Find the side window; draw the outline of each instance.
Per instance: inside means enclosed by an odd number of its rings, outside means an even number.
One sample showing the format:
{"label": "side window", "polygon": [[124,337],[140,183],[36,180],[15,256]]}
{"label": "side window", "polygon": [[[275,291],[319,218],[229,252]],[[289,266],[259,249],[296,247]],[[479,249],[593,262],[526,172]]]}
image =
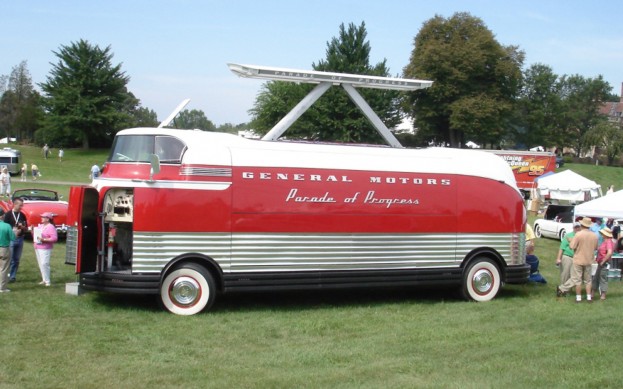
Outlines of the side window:
{"label": "side window", "polygon": [[182,155],[186,149],[186,145],[178,139],[170,136],[156,136],[155,141],[155,153],[159,158],[161,162],[166,163],[181,163]]}
{"label": "side window", "polygon": [[114,162],[149,162],[149,155],[153,153],[154,141],[154,136],[134,135],[129,135],[127,136],[119,136],[115,138],[109,161]]}

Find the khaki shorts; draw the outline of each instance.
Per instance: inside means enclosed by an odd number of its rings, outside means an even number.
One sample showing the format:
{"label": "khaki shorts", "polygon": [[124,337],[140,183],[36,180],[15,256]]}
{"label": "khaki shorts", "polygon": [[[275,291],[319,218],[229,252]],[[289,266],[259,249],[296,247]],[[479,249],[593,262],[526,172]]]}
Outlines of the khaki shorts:
{"label": "khaki shorts", "polygon": [[571,271],[571,279],[574,285],[589,284],[592,282],[591,265],[579,265],[573,264]]}

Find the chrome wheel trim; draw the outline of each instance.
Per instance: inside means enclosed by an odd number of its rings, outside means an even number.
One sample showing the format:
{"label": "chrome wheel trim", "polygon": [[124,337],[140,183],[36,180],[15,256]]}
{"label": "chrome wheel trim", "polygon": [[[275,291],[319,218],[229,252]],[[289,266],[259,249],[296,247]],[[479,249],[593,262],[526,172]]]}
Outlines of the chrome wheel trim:
{"label": "chrome wheel trim", "polygon": [[173,303],[178,306],[187,307],[194,305],[200,300],[202,292],[201,286],[198,281],[191,277],[187,276],[182,276],[175,279],[171,284],[169,290],[169,295]]}

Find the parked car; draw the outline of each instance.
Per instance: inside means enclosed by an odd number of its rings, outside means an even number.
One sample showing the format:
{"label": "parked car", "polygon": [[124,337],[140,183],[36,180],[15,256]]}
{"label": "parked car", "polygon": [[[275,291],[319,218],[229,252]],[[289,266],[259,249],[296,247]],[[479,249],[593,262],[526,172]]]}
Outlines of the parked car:
{"label": "parked car", "polygon": [[29,227],[38,225],[41,221],[40,215],[45,212],[52,212],[55,216],[53,220],[58,233],[62,236],[66,235],[67,229],[66,222],[68,209],[68,205],[67,201],[62,201],[57,192],[51,190],[41,189],[22,189],[14,191],[10,199],[0,200],[0,207],[8,212],[12,209],[14,199],[20,198],[25,202],[21,210],[25,215]]}
{"label": "parked car", "polygon": [[534,221],[534,232],[537,238],[544,237],[552,238],[562,240],[567,232],[573,231],[573,219],[574,205],[549,205],[546,209],[543,217]]}
{"label": "parked car", "polygon": [[556,168],[559,168],[563,166],[564,164],[564,158],[561,156],[556,156]]}

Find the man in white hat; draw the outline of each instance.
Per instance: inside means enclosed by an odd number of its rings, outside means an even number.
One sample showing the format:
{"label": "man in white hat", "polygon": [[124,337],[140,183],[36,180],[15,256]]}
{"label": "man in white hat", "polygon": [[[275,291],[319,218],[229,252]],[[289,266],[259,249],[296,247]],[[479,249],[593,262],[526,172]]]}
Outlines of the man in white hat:
{"label": "man in white hat", "polygon": [[592,302],[592,280],[591,267],[595,258],[594,254],[598,247],[598,239],[596,235],[589,230],[593,221],[589,217],[585,217],[580,221],[581,231],[577,232],[570,244],[570,248],[574,250],[573,265],[571,272],[571,278],[564,284],[557,287],[557,296],[559,297],[566,294],[574,285],[576,290],[576,302],[581,302],[582,282],[586,285],[587,302]]}

